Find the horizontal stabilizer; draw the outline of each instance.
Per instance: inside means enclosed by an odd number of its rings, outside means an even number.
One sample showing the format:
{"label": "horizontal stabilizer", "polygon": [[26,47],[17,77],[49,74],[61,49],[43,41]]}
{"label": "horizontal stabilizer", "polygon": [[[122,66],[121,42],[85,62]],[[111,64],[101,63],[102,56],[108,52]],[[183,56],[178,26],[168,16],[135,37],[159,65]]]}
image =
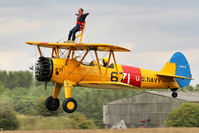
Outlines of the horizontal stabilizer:
{"label": "horizontal stabilizer", "polygon": [[194,79],[182,76],[179,76],[170,74],[158,73],[155,75],[159,76],[170,77],[175,78],[188,79],[192,80]]}
{"label": "horizontal stabilizer", "polygon": [[79,86],[90,87],[94,88],[107,89],[137,89],[137,87],[129,85],[124,83],[118,82],[102,81],[82,81],[78,83]]}

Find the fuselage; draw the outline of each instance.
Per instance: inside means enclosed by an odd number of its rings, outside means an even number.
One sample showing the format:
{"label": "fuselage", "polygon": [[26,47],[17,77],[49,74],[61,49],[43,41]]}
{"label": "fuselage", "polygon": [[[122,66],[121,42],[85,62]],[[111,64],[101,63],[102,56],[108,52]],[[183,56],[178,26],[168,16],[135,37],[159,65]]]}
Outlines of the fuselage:
{"label": "fuselage", "polygon": [[66,59],[57,58],[53,58],[53,72],[52,76],[51,81],[56,83],[63,84],[66,79],[75,83],[82,81],[105,81],[120,82],[134,86],[139,88],[148,89],[146,88],[152,89],[156,89],[163,88],[161,89],[173,88],[177,88],[179,87],[175,79],[174,78],[162,77],[156,75],[158,71],[154,71],[135,67],[124,65],[117,64],[119,75],[118,74],[116,70],[116,66],[114,65],[110,66],[107,71],[107,75],[106,73],[106,66],[100,66],[100,69],[98,66],[95,62],[91,63],[87,65],[83,64],[80,64],[77,60],[73,59],[71,59],[66,62]]}

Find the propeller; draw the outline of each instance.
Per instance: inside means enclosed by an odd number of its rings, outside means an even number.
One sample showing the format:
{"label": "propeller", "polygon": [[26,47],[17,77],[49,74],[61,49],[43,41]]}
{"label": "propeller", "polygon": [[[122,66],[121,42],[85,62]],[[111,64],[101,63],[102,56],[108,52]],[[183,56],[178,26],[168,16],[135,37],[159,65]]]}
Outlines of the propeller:
{"label": "propeller", "polygon": [[32,72],[32,86],[35,87],[36,86],[35,73],[36,61],[37,59],[36,54],[33,59],[33,63],[30,67],[29,65],[29,68]]}

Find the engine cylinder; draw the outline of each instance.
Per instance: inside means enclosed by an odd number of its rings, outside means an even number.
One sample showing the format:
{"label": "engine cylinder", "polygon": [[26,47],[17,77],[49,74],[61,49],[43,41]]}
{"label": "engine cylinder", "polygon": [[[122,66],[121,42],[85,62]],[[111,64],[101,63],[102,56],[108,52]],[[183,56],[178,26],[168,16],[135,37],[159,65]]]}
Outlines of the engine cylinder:
{"label": "engine cylinder", "polygon": [[52,78],[53,70],[53,61],[49,58],[41,56],[38,60],[35,68],[35,76],[38,81],[48,82]]}

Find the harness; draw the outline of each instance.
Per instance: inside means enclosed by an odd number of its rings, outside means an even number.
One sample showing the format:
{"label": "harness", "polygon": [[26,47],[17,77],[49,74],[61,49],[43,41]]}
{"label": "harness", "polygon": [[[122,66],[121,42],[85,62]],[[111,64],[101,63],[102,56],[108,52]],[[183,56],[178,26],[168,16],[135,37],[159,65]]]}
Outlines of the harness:
{"label": "harness", "polygon": [[79,21],[80,17],[80,15],[77,20],[77,25],[81,25],[82,26],[78,29],[81,30],[82,30],[85,24]]}

